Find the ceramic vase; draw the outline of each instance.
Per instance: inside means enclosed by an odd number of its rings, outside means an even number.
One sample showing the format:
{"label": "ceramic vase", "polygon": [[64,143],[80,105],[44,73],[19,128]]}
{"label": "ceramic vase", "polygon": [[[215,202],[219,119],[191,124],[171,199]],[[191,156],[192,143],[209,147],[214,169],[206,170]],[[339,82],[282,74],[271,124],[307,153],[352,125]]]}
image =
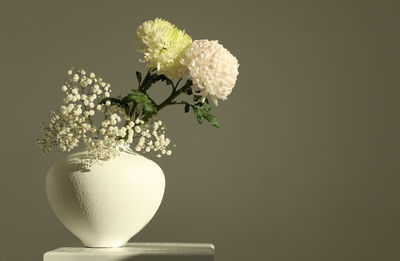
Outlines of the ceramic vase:
{"label": "ceramic vase", "polygon": [[89,155],[85,152],[80,152],[69,155],[61,159],[51,166],[46,177],[46,193],[51,207],[58,218],[64,226],[82,241],[83,245],[90,247],[117,247],[125,245],[129,239],[145,227],[155,214],[161,204],[165,187],[165,178],[162,170],[156,163],[142,156],[131,151],[124,151],[116,158],[94,164],[88,168],[82,163],[82,159]]}

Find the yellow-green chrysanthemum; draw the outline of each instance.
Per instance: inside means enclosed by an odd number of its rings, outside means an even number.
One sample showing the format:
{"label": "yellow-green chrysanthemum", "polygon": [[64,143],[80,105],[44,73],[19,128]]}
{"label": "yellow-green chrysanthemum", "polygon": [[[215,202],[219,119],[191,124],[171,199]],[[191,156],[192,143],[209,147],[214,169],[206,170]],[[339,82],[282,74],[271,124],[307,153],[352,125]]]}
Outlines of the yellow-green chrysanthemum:
{"label": "yellow-green chrysanthemum", "polygon": [[145,22],[137,28],[136,40],[139,45],[138,51],[143,53],[144,57],[140,62],[148,63],[148,67],[152,69],[157,67],[157,73],[166,75],[169,78],[174,79],[183,77],[187,69],[187,68],[180,63],[181,54],[189,47],[192,41],[191,37],[171,23],[157,17],[154,21],[150,20]]}

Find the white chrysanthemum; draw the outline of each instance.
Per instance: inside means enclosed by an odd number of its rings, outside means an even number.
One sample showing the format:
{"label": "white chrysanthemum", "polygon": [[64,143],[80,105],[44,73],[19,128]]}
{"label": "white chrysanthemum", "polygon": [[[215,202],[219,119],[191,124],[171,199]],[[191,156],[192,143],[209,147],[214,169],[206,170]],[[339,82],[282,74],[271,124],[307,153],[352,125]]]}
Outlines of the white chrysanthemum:
{"label": "white chrysanthemum", "polygon": [[140,61],[147,62],[150,69],[157,68],[157,73],[166,75],[170,79],[180,78],[186,73],[186,67],[179,63],[181,55],[190,45],[192,41],[191,37],[184,32],[180,30],[174,25],[162,19],[158,18],[153,21],[151,20],[145,22],[137,28],[136,42],[140,45],[138,51],[144,53],[144,58]]}
{"label": "white chrysanthemum", "polygon": [[216,106],[218,106],[218,99],[226,100],[228,95],[230,94],[236,82],[238,73],[238,60],[216,40],[215,41],[205,40],[195,40],[192,44],[185,52],[181,60],[182,64],[188,67],[193,83],[194,91],[200,91],[195,94],[203,97],[204,100],[208,94]]}

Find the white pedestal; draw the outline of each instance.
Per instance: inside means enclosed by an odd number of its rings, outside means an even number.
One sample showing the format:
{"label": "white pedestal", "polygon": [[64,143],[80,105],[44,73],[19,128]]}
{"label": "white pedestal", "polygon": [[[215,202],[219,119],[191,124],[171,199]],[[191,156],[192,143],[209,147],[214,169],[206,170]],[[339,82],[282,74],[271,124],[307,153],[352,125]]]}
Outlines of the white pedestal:
{"label": "white pedestal", "polygon": [[214,246],[211,244],[189,243],[128,243],[126,246],[118,248],[96,248],[74,247],[65,247],[56,249],[45,253],[44,256],[44,261],[214,261]]}

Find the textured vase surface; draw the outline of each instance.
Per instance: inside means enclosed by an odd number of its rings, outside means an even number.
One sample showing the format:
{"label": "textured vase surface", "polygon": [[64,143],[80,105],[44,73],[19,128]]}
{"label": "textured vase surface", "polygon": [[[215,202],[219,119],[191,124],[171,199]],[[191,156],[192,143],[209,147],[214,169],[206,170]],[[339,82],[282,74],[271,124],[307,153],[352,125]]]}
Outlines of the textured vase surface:
{"label": "textured vase surface", "polygon": [[165,187],[165,177],[160,167],[154,162],[134,152],[121,152],[118,157],[87,168],[81,163],[81,159],[88,156],[86,152],[78,152],[61,159],[51,166],[46,176],[46,191],[49,203],[55,214],[64,226],[82,241],[85,246],[92,247],[118,247],[126,244],[128,240],[145,227],[152,218],[161,204]]}

